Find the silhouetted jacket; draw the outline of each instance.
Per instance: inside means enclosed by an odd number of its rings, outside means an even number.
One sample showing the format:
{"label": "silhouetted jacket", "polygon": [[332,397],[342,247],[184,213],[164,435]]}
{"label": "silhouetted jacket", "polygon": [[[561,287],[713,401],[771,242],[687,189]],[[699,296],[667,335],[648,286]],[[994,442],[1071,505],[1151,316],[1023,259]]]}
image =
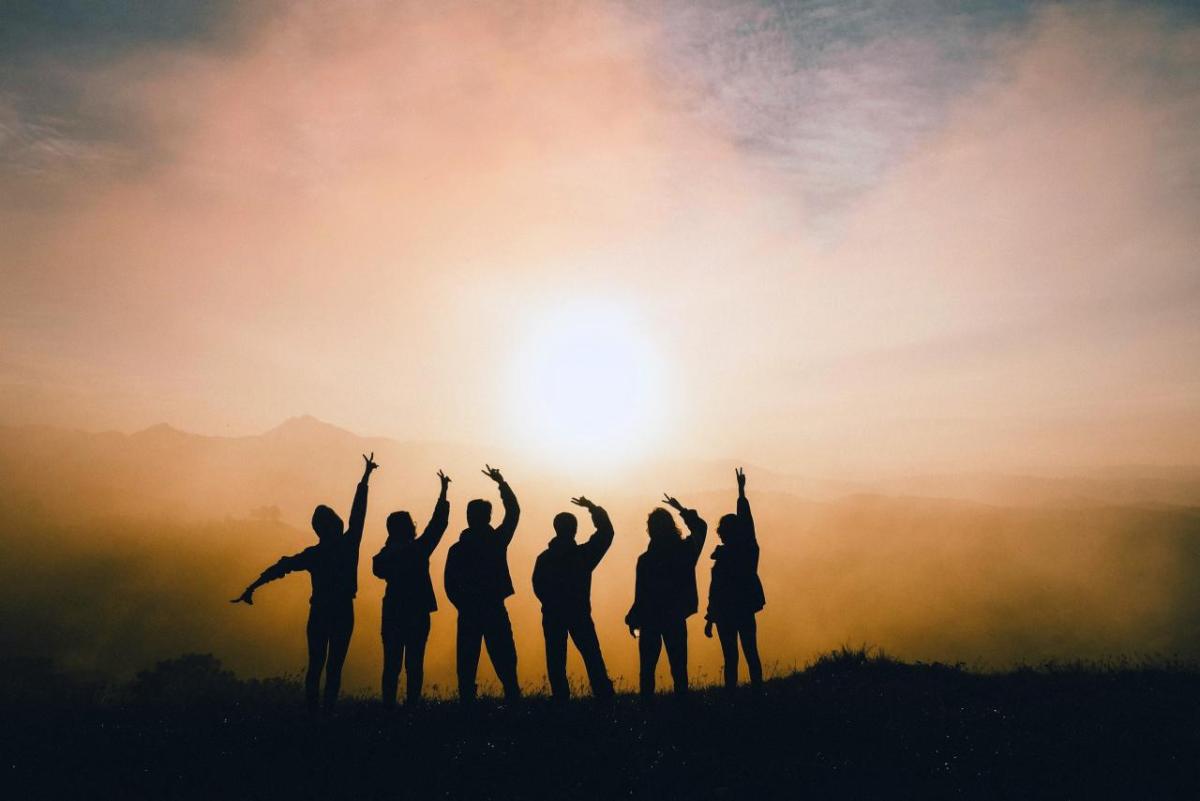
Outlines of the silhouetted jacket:
{"label": "silhouetted jacket", "polygon": [[286,556],[264,571],[261,578],[267,581],[273,581],[289,573],[302,570],[310,572],[312,587],[311,604],[317,605],[323,603],[349,600],[355,597],[357,590],[357,569],[367,503],[368,483],[361,482],[357,485],[347,528],[341,536],[328,538],[292,556]]}
{"label": "silhouetted jacket", "polygon": [[557,536],[550,541],[546,550],[538,556],[533,573],[532,581],[535,594],[541,603],[543,613],[565,617],[591,614],[590,597],[592,574],[612,544],[614,532],[607,513],[600,507],[590,511],[596,531],[584,544],[578,544],[570,539]]}
{"label": "silhouetted jacket", "polygon": [[626,624],[636,628],[684,619],[698,611],[698,596],[695,577],[695,567],[706,537],[707,523],[693,510],[688,509],[680,513],[691,534],[684,538],[671,537],[652,539],[646,551],[637,560],[634,602],[626,617]]}
{"label": "silhouetted jacket", "polygon": [[444,535],[448,523],[449,505],[447,500],[439,498],[430,520],[420,536],[407,542],[401,543],[388,542],[372,561],[373,574],[387,582],[383,603],[384,618],[403,613],[427,613],[436,611],[437,605],[429,570],[429,559]]}
{"label": "silhouetted jacket", "polygon": [[756,537],[754,524],[748,500],[739,496],[737,504],[738,527],[733,536],[715,548],[712,554],[713,564],[706,619],[712,621],[718,621],[756,612],[765,607],[765,598],[761,582],[757,573],[760,552]]}
{"label": "silhouetted jacket", "polygon": [[507,549],[512,540],[519,519],[520,511],[515,495],[506,481],[498,486],[505,514],[502,523],[496,528],[489,526],[482,529],[465,529],[448,551],[444,579],[446,595],[456,609],[470,611],[501,603],[509,596],[515,594],[507,562]]}

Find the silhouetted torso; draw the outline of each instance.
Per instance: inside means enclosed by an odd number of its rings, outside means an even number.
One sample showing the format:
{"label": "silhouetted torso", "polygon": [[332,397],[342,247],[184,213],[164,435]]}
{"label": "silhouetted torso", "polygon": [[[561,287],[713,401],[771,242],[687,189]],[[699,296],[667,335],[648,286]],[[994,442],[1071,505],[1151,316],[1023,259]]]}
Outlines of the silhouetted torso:
{"label": "silhouetted torso", "polygon": [[695,577],[695,568],[703,542],[703,537],[692,536],[687,538],[653,540],[637,562],[634,605],[630,611],[630,621],[639,626],[689,617],[698,610],[698,596]]}
{"label": "silhouetted torso", "polygon": [[593,572],[611,545],[614,533],[605,515],[604,522],[587,542],[580,544],[563,537],[556,537],[550,541],[546,550],[537,558],[533,575],[533,585],[535,593],[542,605],[543,612],[569,616],[591,613],[590,594]]}
{"label": "silhouetted torso", "polygon": [[436,611],[437,605],[429,570],[429,559],[444,535],[448,520],[449,504],[444,500],[439,500],[429,523],[421,536],[405,543],[389,543],[373,558],[373,574],[386,581],[383,611],[385,618],[393,614],[402,614],[407,612],[422,613]]}
{"label": "silhouetted torso", "polygon": [[748,503],[744,497],[738,500],[739,531],[730,540],[716,547],[712,555],[713,563],[707,614],[709,620],[731,619],[743,615],[760,611],[765,605],[765,596],[757,571],[760,552]]}
{"label": "silhouetted torso", "polygon": [[350,601],[355,598],[357,590],[357,574],[367,495],[367,486],[364,481],[357,486],[351,512],[349,525],[342,535],[329,537],[295,555],[284,557],[264,572],[263,577],[270,581],[296,571],[306,571],[310,574],[312,589],[310,604],[319,605]]}
{"label": "silhouetted torso", "polygon": [[517,515],[516,498],[506,483],[499,487],[506,513],[503,522],[497,527],[468,528],[462,531],[460,539],[448,549],[445,571],[445,587],[448,599],[460,610],[473,610],[501,604],[508,597],[515,593],[507,561],[507,550],[515,531]]}

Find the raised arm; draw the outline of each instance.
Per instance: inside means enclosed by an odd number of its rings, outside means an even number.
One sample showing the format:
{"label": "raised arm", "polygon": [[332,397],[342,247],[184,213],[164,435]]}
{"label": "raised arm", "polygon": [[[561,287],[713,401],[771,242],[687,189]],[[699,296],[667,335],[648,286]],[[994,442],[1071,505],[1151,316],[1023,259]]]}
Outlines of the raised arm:
{"label": "raised arm", "polygon": [[684,507],[676,498],[664,493],[664,504],[676,510],[680,515],[689,530],[689,535],[683,539],[684,543],[693,555],[693,559],[698,559],[706,538],[707,530],[707,523],[698,514],[695,509]]}
{"label": "raised arm", "polygon": [[308,568],[308,561],[309,549],[298,554],[283,557],[273,565],[264,570],[256,580],[248,586],[240,596],[231,600],[231,603],[245,603],[249,605],[253,604],[253,594],[256,589],[263,585],[281,578],[289,573]]}
{"label": "raised arm", "polygon": [[437,474],[441,482],[441,490],[432,515],[422,534],[417,541],[417,546],[427,555],[431,554],[436,548],[445,533],[448,524],[449,506],[447,498],[448,485],[452,480],[440,470]]}
{"label": "raised arm", "polygon": [[486,464],[482,472],[497,483],[501,497],[504,510],[504,518],[500,524],[495,530],[506,547],[514,536],[520,515],[520,509],[515,495],[498,468],[492,468]]}
{"label": "raised arm", "polygon": [[365,519],[367,505],[368,483],[370,475],[378,466],[373,460],[373,451],[370,456],[362,455],[365,463],[363,476],[357,486],[352,504],[346,536],[355,541],[361,541]]}
{"label": "raised arm", "polygon": [[598,565],[612,544],[614,536],[614,531],[607,512],[583,496],[572,499],[572,503],[585,508],[589,511],[595,530],[592,536],[582,546],[587,557],[589,566],[593,569]]}
{"label": "raised arm", "polygon": [[738,486],[737,515],[741,530],[749,543],[757,545],[755,527],[750,506],[745,494],[745,488],[746,478],[743,469],[739,468],[735,471]]}

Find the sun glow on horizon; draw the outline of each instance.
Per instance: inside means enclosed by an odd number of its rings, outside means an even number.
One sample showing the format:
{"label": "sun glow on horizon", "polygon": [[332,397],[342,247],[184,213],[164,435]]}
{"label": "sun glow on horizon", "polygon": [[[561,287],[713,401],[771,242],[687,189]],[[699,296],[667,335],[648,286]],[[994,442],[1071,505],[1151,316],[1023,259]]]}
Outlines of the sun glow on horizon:
{"label": "sun glow on horizon", "polygon": [[510,416],[521,445],[544,460],[597,467],[635,459],[661,436],[666,403],[663,368],[649,338],[627,310],[612,302],[590,301],[569,304],[541,318],[530,327],[516,352],[510,396]]}

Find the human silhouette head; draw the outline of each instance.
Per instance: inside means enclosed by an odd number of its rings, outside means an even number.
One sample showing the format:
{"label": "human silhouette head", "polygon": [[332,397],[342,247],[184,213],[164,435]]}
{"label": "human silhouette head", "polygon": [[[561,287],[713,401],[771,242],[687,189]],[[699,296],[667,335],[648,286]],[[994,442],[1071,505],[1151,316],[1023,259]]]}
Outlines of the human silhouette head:
{"label": "human silhouette head", "polygon": [[320,541],[339,536],[343,533],[343,522],[339,515],[326,505],[319,505],[314,510],[311,521],[312,526]]}
{"label": "human silhouette head", "polygon": [[561,512],[554,517],[553,522],[553,526],[557,537],[574,541],[577,533],[578,523],[574,514],[567,512]]}
{"label": "human silhouette head", "polygon": [[410,513],[406,511],[397,511],[390,514],[385,522],[388,535],[388,541],[400,544],[411,542],[416,536],[415,527]]}
{"label": "human silhouette head", "polygon": [[670,512],[662,508],[656,508],[649,513],[647,521],[647,531],[652,542],[676,539],[681,539],[681,534],[673,516]]}
{"label": "human silhouette head", "polygon": [[737,538],[740,528],[740,520],[736,514],[725,514],[721,518],[718,524],[717,533],[722,543],[727,543]]}
{"label": "human silhouette head", "polygon": [[489,501],[481,499],[476,499],[469,502],[466,509],[466,514],[469,528],[476,529],[482,529],[490,526],[492,506]]}

